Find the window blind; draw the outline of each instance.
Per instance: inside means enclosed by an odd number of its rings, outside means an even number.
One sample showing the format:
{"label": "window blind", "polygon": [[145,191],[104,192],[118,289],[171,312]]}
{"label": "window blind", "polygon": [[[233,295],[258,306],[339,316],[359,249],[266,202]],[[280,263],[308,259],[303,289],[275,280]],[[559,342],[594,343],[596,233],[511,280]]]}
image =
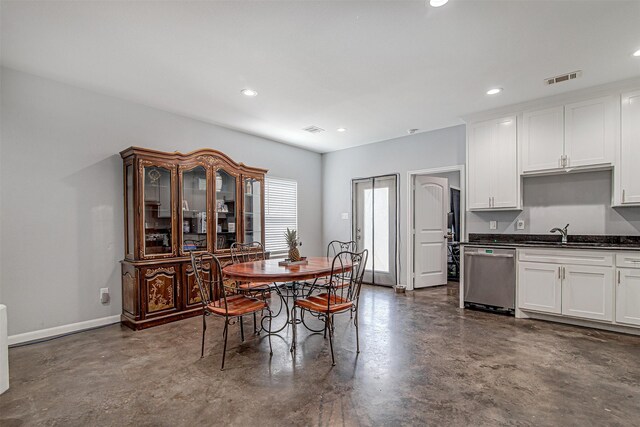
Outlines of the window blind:
{"label": "window blind", "polygon": [[284,236],[287,228],[297,230],[297,181],[278,178],[268,177],[265,180],[265,249],[271,252],[271,257],[282,255],[288,253],[288,247]]}

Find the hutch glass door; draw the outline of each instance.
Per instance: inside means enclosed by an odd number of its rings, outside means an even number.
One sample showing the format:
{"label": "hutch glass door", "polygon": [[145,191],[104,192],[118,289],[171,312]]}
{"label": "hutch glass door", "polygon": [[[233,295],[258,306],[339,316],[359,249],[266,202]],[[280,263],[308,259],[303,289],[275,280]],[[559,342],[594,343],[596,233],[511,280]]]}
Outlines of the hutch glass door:
{"label": "hutch glass door", "polygon": [[159,255],[172,253],[172,206],[171,183],[171,171],[165,168],[153,166],[148,166],[144,168],[144,186],[143,190],[144,204],[144,251],[145,255]]}
{"label": "hutch glass door", "polygon": [[243,191],[244,195],[244,243],[262,242],[262,220],[261,215],[262,209],[261,202],[262,204],[261,182],[254,178],[245,178],[244,181]]}
{"label": "hutch glass door", "polygon": [[216,228],[216,249],[219,250],[229,249],[234,242],[236,242],[237,237],[236,202],[236,181],[235,177],[220,168],[216,173],[215,177],[216,181]]}
{"label": "hutch glass door", "polygon": [[207,176],[206,169],[201,166],[182,172],[182,220],[181,224],[182,238],[182,248],[185,253],[192,250],[205,251],[208,249],[207,234]]}

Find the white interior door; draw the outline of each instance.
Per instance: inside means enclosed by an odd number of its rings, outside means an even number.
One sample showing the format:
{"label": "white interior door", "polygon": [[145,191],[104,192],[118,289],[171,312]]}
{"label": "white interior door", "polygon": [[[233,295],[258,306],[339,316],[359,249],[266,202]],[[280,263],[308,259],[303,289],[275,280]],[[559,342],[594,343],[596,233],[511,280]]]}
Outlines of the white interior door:
{"label": "white interior door", "polygon": [[397,179],[395,175],[379,177],[356,180],[353,184],[353,200],[354,214],[353,235],[359,252],[365,249],[369,251],[368,261],[364,273],[363,282],[391,286],[397,284],[396,269],[397,237]]}
{"label": "white interior door", "polygon": [[449,211],[449,187],[447,178],[439,178],[427,176],[415,176],[413,196],[414,200],[413,224],[414,230],[413,234],[414,238],[413,248],[414,260],[414,288],[420,288],[447,284],[447,215]]}

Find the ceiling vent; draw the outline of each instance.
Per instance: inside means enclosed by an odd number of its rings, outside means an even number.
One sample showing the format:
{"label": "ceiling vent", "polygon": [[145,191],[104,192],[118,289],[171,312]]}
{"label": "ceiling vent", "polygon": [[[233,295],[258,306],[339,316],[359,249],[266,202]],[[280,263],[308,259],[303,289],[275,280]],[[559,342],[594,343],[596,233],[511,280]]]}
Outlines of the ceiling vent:
{"label": "ceiling vent", "polygon": [[325,130],[319,127],[315,126],[308,126],[310,127],[303,128],[303,130],[313,134],[314,134],[326,131]]}
{"label": "ceiling vent", "polygon": [[547,85],[551,85],[564,82],[575,79],[582,76],[582,72],[583,71],[579,70],[577,71],[576,71],[561,75],[553,77],[547,78],[545,80],[545,84]]}

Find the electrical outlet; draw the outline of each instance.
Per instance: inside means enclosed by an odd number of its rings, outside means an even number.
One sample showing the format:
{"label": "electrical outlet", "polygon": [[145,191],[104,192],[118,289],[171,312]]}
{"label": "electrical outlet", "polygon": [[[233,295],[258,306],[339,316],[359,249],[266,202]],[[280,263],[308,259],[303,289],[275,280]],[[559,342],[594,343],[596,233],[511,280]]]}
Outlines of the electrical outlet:
{"label": "electrical outlet", "polygon": [[517,219],[516,228],[518,230],[524,230],[525,228],[525,220],[521,219],[519,219],[518,221]]}
{"label": "electrical outlet", "polygon": [[100,288],[100,302],[103,304],[107,304],[111,301],[110,300],[109,288]]}
{"label": "electrical outlet", "polygon": [[490,230],[496,230],[497,228],[497,221],[490,221]]}
{"label": "electrical outlet", "polygon": [[349,218],[349,213],[347,212],[341,214],[341,219],[344,220],[348,220]]}

